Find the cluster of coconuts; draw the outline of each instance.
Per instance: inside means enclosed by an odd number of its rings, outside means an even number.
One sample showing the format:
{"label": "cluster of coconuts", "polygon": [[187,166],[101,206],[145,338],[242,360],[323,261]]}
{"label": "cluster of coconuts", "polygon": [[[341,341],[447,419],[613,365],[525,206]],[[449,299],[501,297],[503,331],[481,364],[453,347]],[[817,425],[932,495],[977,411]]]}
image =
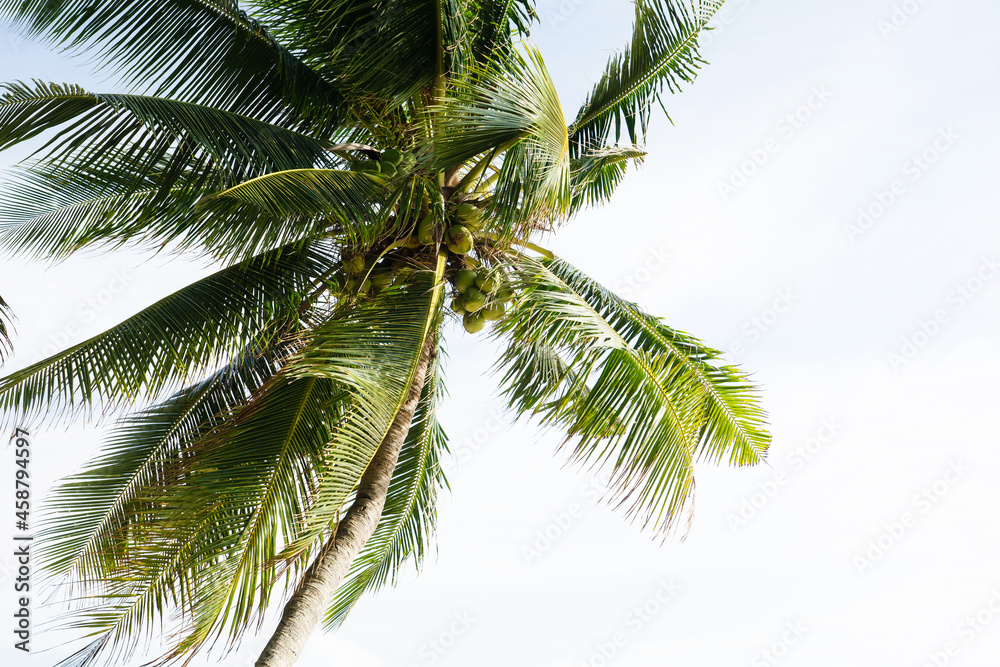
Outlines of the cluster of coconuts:
{"label": "cluster of coconuts", "polygon": [[[462,315],[464,328],[470,333],[477,333],[483,329],[488,321],[496,321],[503,317],[508,303],[514,298],[514,293],[502,272],[483,268],[476,270],[467,268],[469,260],[464,257],[472,251],[482,222],[481,210],[472,202],[463,202],[453,209],[442,238],[438,237],[437,216],[424,214],[417,227],[417,237],[379,260],[377,252],[366,254],[362,251],[344,255],[335,277],[340,286],[358,294],[378,293],[411,272],[412,251],[441,242],[448,248],[459,268],[453,275],[452,281],[456,291],[451,306],[457,314]],[[379,160],[366,160],[355,163],[353,167],[356,171],[381,174],[389,177],[412,170],[416,160],[415,155],[390,148],[382,151]],[[372,270],[366,276],[365,271],[370,265]]]}
{"label": "cluster of coconuts", "polygon": [[381,174],[390,178],[398,173],[405,173],[411,171],[416,162],[415,154],[403,152],[393,148],[389,148],[382,151],[378,160],[368,159],[353,163],[352,170],[361,172]]}
{"label": "cluster of coconuts", "polygon": [[[346,254],[342,257],[340,266],[333,278],[339,286],[359,295],[376,294],[388,288],[395,282],[406,278],[412,270],[408,248],[404,246],[376,261],[378,255],[361,252]],[[370,262],[376,262],[366,276],[365,271]]]}
{"label": "cluster of coconuts", "polygon": [[[455,209],[452,224],[446,229],[442,240],[451,253],[462,256],[470,252],[474,246],[475,233],[479,228],[481,221],[479,208],[472,203],[466,202],[461,204]],[[436,220],[431,216],[426,216],[418,226],[418,239],[422,245],[430,245],[436,242],[435,234]]]}
{"label": "cluster of coconuts", "polygon": [[464,328],[470,333],[477,333],[483,329],[487,321],[499,320],[506,313],[506,304],[514,298],[514,293],[501,272],[491,272],[484,268],[477,270],[463,268],[456,272],[453,281],[457,294],[452,300],[451,307],[457,313],[462,315]]}

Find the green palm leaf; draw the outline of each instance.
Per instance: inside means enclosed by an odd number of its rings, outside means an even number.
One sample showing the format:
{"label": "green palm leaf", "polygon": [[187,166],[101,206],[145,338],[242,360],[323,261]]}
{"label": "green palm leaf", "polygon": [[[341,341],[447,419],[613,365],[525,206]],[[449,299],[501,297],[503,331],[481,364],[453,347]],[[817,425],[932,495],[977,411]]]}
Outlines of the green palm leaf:
{"label": "green palm leaf", "polygon": [[326,629],[334,629],[342,624],[353,607],[364,594],[376,592],[391,579],[394,584],[402,567],[411,558],[418,569],[425,555],[436,524],[436,500],[439,489],[448,485],[440,465],[441,454],[447,451],[447,438],[436,417],[437,404],[440,399],[440,363],[436,362],[428,371],[428,376],[409,432],[400,452],[380,522],[375,532],[353,563],[350,571],[338,590],[337,596],[326,615],[325,622]]}
{"label": "green palm leaf", "polygon": [[512,342],[500,360],[506,394],[514,409],[535,413],[544,423],[566,428],[573,459],[584,463],[611,464],[613,489],[620,505],[627,504],[630,517],[642,516],[645,524],[659,530],[670,528],[683,513],[693,489],[693,463],[700,460],[750,466],[763,460],[769,440],[754,386],[736,368],[717,365],[719,353],[689,336],[673,330],[603,288],[560,259],[536,261],[521,257],[515,260],[525,293],[497,331]]}
{"label": "green palm leaf", "polygon": [[140,0],[96,4],[85,0],[1,0],[0,17],[11,18],[15,28],[75,52],[86,54],[132,83],[153,84],[158,96],[177,97],[234,110],[264,119],[292,121],[304,117],[312,127],[340,121],[344,99],[337,90],[277,42],[262,25],[240,10],[235,0],[170,0],[153,4]]}
{"label": "green palm leaf", "polygon": [[432,342],[435,323],[440,320],[444,286],[445,254],[437,258],[436,270],[419,271],[399,293],[393,288],[377,299],[351,309],[348,317],[338,318],[314,329],[309,339],[291,364],[290,374],[301,377],[327,377],[356,388],[356,400],[351,401],[344,418],[337,426],[326,452],[314,501],[305,518],[301,535],[285,552],[284,559],[299,559],[322,539],[331,525],[335,524],[358,480],[384,439],[410,388],[424,347]]}
{"label": "green palm leaf", "polygon": [[271,171],[311,167],[328,159],[327,149],[330,145],[303,134],[232,112],[192,103],[147,96],[90,93],[78,86],[37,83],[32,87],[21,83],[6,83],[0,89],[0,150],[32,138],[45,131],[74,121],[43,148],[51,165],[94,168],[127,154],[135,164],[132,173],[147,174],[172,147],[180,155],[186,154],[178,146],[193,154],[210,160],[216,170],[237,181]]}
{"label": "green palm leaf", "polygon": [[176,477],[179,457],[203,434],[218,426],[222,418],[249,399],[277,370],[285,346],[276,335],[274,340],[262,350],[248,349],[246,353],[202,382],[187,387],[160,404],[125,418],[111,435],[101,455],[88,464],[85,469],[65,479],[53,492],[47,503],[40,539],[45,567],[52,577],[74,577],[85,585],[92,585],[120,573],[128,562],[126,541],[130,524],[139,518],[137,511],[152,489],[167,489]]}
{"label": "green palm leaf", "polygon": [[468,57],[468,43],[473,33],[466,25],[466,3],[462,0],[415,0],[380,2],[361,0],[294,0],[290,2],[261,0],[261,18],[271,25],[277,37],[302,48],[303,60],[316,71],[330,80],[337,80],[351,100],[374,98],[393,106],[414,94],[422,87],[431,84],[440,73],[461,71]]}
{"label": "green palm leaf", "polygon": [[610,200],[611,196],[624,177],[629,161],[637,165],[641,164],[646,154],[643,150],[633,147],[615,147],[587,153],[580,158],[572,161],[572,200],[571,209],[573,213],[578,213],[583,207],[600,205]]}
{"label": "green palm leaf", "polygon": [[[235,209],[256,210],[271,220],[285,220],[290,226],[311,229],[320,232],[331,229],[345,238],[351,244],[369,245],[387,233],[378,208],[384,190],[378,177],[356,172],[326,169],[298,169],[272,173],[249,180],[217,193],[202,202],[202,206],[211,210],[231,211]],[[272,224],[261,228],[269,237],[285,238]],[[387,212],[390,207],[381,207]]]}
{"label": "green palm leaf", "polygon": [[513,52],[501,68],[475,68],[463,77],[455,79],[441,110],[442,121],[436,128],[435,143],[436,167],[446,169],[461,164],[474,157],[481,156],[480,167],[471,169],[464,180],[473,184],[481,168],[503,153],[503,161],[488,214],[496,223],[496,232],[505,234],[516,225],[541,219],[549,220],[569,213],[570,200],[570,168],[568,140],[561,103],[539,52],[529,45],[523,53]]}
{"label": "green palm leaf", "polygon": [[0,380],[0,407],[8,418],[58,414],[69,418],[95,408],[114,410],[160,392],[178,382],[189,381],[258,340],[271,322],[284,317],[328,270],[333,258],[328,247],[316,245],[300,250],[282,249],[228,268],[207,277],[163,299],[111,329]]}
{"label": "green palm leaf", "polygon": [[653,104],[660,103],[663,90],[678,92],[682,84],[691,82],[703,62],[698,53],[698,35],[722,5],[724,0],[637,0],[632,41],[622,52],[612,55],[601,79],[592,89],[569,130],[574,158],[606,146],[613,126],[617,140],[621,138],[622,123],[626,126],[632,144],[643,142]]}
{"label": "green palm leaf", "polygon": [[484,63],[509,53],[513,45],[514,38],[519,35],[526,37],[530,34],[530,27],[537,18],[533,0],[486,0],[477,3],[477,13],[475,21],[479,28],[479,32],[473,46],[476,62]]}
{"label": "green palm leaf", "polygon": [[12,334],[13,331],[12,326],[13,314],[8,304],[0,296],[0,365],[2,365],[6,357],[13,351]]}

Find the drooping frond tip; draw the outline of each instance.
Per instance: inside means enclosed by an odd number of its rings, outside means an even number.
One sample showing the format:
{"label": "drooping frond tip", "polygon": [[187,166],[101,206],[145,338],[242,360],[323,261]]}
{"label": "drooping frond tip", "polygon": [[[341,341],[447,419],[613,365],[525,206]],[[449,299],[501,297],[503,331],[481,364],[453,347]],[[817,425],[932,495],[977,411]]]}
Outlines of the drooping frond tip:
{"label": "drooping frond tip", "polygon": [[661,96],[664,91],[678,92],[683,84],[692,82],[704,61],[698,52],[698,36],[725,0],[636,0],[633,38],[626,48],[610,57],[603,75],[588,95],[570,128],[571,144],[574,158],[607,146],[613,129],[616,142],[621,138],[623,124],[632,144],[643,143],[654,104],[663,106]]}
{"label": "drooping frond tip", "polygon": [[687,334],[675,331],[629,302],[624,301],[564,261],[545,259],[538,261],[514,255],[520,283],[520,299],[496,332],[509,343],[499,362],[505,395],[515,411],[533,413],[543,424],[564,429],[571,461],[611,469],[611,494],[618,506],[659,533],[673,528],[691,509],[695,462],[703,461],[741,466],[759,463],[765,456],[770,439],[756,387],[736,368],[719,364],[719,353]]}

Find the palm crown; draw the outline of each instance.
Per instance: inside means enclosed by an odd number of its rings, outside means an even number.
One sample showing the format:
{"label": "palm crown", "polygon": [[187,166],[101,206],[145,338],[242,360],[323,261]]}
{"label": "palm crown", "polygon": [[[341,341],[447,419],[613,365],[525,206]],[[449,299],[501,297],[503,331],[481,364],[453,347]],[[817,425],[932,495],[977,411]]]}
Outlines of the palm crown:
{"label": "palm crown", "polygon": [[[642,161],[645,128],[662,94],[692,80],[700,65],[696,39],[721,3],[713,0],[637,0],[633,40],[616,54],[572,121],[568,123],[542,58],[526,39],[534,14],[531,0],[257,0],[254,20],[228,0],[122,0],[95,4],[85,0],[0,0],[0,11],[28,34],[93,55],[143,94],[94,94],[73,85],[8,83],[0,100],[0,150],[58,127],[38,154],[7,177],[0,242],[9,251],[57,259],[83,248],[129,246],[204,254],[222,263],[221,270],[157,302],[108,331],[0,380],[0,408],[17,419],[76,418],[112,411],[124,414],[101,456],[59,486],[50,500],[43,540],[50,575],[83,589],[87,603],[74,618],[93,638],[71,661],[77,665],[130,655],[158,618],[170,621],[177,632],[164,660],[185,657],[221,638],[232,645],[265,612],[282,580],[294,591],[259,665],[292,664],[319,617],[336,627],[362,595],[390,581],[407,561],[421,563],[434,527],[437,492],[446,483],[438,463],[448,443],[435,415],[441,392],[438,348],[455,317],[473,334],[493,320],[492,335],[507,346],[498,362],[502,391],[514,412],[563,429],[570,458],[610,468],[612,497],[630,515],[660,533],[679,523],[691,501],[697,459],[749,466],[762,460],[769,440],[754,386],[710,348],[623,300],[532,241],[585,208],[608,201],[630,164]],[[0,354],[9,351],[9,308],[0,300]]]}

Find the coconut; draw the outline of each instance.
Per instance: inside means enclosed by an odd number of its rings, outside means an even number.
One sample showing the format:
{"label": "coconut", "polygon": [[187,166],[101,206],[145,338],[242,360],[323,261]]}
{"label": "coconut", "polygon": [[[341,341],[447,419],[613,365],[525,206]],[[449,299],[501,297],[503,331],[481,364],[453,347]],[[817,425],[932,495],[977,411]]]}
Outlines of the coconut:
{"label": "coconut", "polygon": [[396,172],[396,168],[394,164],[390,162],[383,160],[379,165],[382,174],[388,176],[394,176]]}
{"label": "coconut", "polygon": [[410,171],[414,167],[416,163],[416,157],[411,153],[402,153],[400,162],[397,166],[398,170],[406,172]]}
{"label": "coconut", "polygon": [[473,312],[479,311],[485,304],[486,297],[481,291],[474,287],[470,287],[464,294],[464,306],[466,311]]}
{"label": "coconut", "polygon": [[485,293],[493,293],[497,288],[496,282],[486,271],[479,271],[475,280],[476,287]]}
{"label": "coconut", "polygon": [[452,310],[457,313],[461,314],[465,312],[465,302],[463,296],[458,296],[452,299],[451,306]]}
{"label": "coconut", "polygon": [[434,244],[436,240],[435,236],[436,226],[436,222],[433,216],[428,215],[421,220],[418,229],[418,239],[421,244],[426,245]]}
{"label": "coconut", "polygon": [[514,293],[512,289],[508,287],[501,287],[497,292],[496,297],[501,301],[505,303],[511,301],[514,297]]}
{"label": "coconut", "polygon": [[463,318],[463,325],[467,332],[472,333],[477,333],[485,327],[486,320],[480,313],[470,313],[465,314]]}
{"label": "coconut", "polygon": [[370,160],[366,160],[361,163],[360,171],[376,173],[380,173],[381,169],[380,163],[378,161]]}
{"label": "coconut", "polygon": [[387,148],[381,152],[381,162],[388,162],[395,166],[399,165],[402,160],[403,153],[393,148]]}
{"label": "coconut", "polygon": [[467,269],[461,269],[455,273],[455,287],[461,292],[466,292],[470,287],[474,286],[477,275],[475,271]]}
{"label": "coconut", "polygon": [[467,202],[461,204],[456,211],[456,215],[463,220],[467,220],[476,216],[479,214],[479,208],[472,204]]}
{"label": "coconut", "polygon": [[480,311],[486,320],[491,321],[498,320],[504,316],[506,310],[504,304],[496,301],[494,301]]}
{"label": "coconut", "polygon": [[343,258],[343,266],[347,273],[352,274],[357,274],[364,270],[365,266],[365,262],[364,255],[360,254],[356,254]]}
{"label": "coconut", "polygon": [[471,232],[465,227],[461,225],[454,225],[447,230],[446,237],[446,242],[449,249],[452,253],[463,255],[471,251],[473,244],[473,238]]}

